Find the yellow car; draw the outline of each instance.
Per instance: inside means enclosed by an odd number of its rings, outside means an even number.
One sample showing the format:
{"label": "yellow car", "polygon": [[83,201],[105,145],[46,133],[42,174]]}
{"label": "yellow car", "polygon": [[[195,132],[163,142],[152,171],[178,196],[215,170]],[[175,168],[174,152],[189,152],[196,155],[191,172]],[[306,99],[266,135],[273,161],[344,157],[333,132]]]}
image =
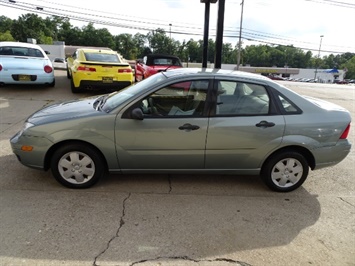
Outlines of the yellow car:
{"label": "yellow car", "polygon": [[71,89],[73,93],[76,93],[85,90],[100,90],[102,89],[119,90],[128,86],[134,82],[134,77],[131,66],[123,60],[122,56],[115,51],[106,49],[78,48],[73,55],[67,59],[67,76],[71,81]]}

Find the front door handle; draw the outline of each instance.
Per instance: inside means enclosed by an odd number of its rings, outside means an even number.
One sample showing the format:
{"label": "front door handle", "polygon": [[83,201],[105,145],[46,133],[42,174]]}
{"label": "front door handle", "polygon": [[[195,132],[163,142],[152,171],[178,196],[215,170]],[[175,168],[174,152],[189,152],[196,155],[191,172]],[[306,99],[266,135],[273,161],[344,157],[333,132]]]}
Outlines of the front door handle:
{"label": "front door handle", "polygon": [[259,127],[263,127],[261,128],[271,127],[275,126],[275,123],[271,122],[269,122],[264,120],[262,121],[261,121],[254,126]]}
{"label": "front door handle", "polygon": [[200,127],[196,125],[192,125],[188,123],[185,124],[179,127],[179,130],[189,130],[187,131],[192,130],[196,130],[200,128]]}

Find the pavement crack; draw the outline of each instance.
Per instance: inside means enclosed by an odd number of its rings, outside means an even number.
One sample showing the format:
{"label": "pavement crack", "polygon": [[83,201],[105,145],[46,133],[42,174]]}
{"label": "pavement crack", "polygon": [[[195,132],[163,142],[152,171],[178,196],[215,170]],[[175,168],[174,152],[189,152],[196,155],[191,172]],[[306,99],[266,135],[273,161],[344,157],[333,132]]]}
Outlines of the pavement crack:
{"label": "pavement crack", "polygon": [[98,258],[106,252],[109,248],[112,241],[119,236],[119,233],[122,227],[125,223],[124,219],[126,212],[126,201],[130,198],[131,194],[130,192],[127,197],[123,200],[123,207],[122,214],[120,220],[118,229],[117,229],[115,234],[107,243],[106,248],[97,255],[94,260],[93,265],[94,266],[98,266],[96,262],[97,262]]}
{"label": "pavement crack", "polygon": [[217,262],[224,262],[234,264],[238,266],[252,266],[252,265],[247,263],[231,259],[225,258],[218,258],[207,260],[202,259],[200,260],[194,259],[187,256],[177,256],[163,257],[159,256],[154,259],[145,259],[138,261],[134,262],[128,266],[132,266],[147,262],[150,262],[162,260],[184,260],[193,262],[197,263],[202,262],[212,262],[210,263]]}
{"label": "pavement crack", "polygon": [[355,207],[354,204],[351,203],[345,200],[344,198],[340,197],[339,198],[339,199],[353,207]]}

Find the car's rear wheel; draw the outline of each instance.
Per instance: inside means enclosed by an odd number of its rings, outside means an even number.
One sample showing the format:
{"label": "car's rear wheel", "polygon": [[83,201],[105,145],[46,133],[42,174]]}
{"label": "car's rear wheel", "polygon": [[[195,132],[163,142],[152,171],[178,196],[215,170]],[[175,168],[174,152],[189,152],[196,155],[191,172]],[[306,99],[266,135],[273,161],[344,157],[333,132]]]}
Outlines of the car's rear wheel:
{"label": "car's rear wheel", "polygon": [[293,151],[286,151],[274,154],[265,162],[261,172],[261,176],[266,185],[271,189],[278,192],[287,192],[292,191],[296,189],[302,185],[306,179],[308,175],[309,170],[309,166],[307,161],[303,155],[297,152]]}
{"label": "car's rear wheel", "polygon": [[61,147],[54,152],[51,162],[51,171],[56,180],[63,185],[70,188],[88,188],[92,186],[100,180],[105,175],[106,171],[105,163],[99,153],[95,149],[80,143],[71,143]]}
{"label": "car's rear wheel", "polygon": [[77,93],[81,92],[81,91],[80,87],[75,87],[75,85],[72,77],[70,81],[71,89],[72,93]]}

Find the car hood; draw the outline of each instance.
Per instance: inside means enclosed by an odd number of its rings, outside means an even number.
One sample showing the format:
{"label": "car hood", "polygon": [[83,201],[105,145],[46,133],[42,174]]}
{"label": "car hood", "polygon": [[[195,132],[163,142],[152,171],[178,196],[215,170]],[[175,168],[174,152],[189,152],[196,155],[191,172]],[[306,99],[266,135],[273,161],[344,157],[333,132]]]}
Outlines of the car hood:
{"label": "car hood", "polygon": [[93,106],[93,104],[98,97],[93,97],[67,101],[50,105],[41,109],[30,116],[27,120],[29,122],[36,125],[55,122],[57,121],[74,119],[83,117],[99,115],[105,114],[104,112],[96,110]]}

